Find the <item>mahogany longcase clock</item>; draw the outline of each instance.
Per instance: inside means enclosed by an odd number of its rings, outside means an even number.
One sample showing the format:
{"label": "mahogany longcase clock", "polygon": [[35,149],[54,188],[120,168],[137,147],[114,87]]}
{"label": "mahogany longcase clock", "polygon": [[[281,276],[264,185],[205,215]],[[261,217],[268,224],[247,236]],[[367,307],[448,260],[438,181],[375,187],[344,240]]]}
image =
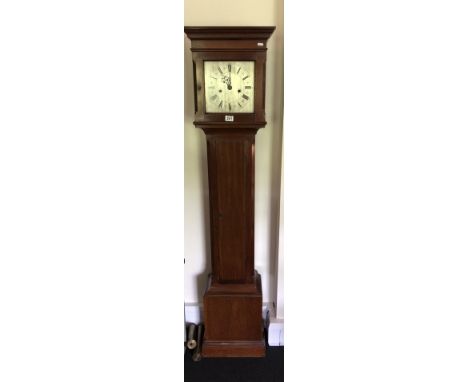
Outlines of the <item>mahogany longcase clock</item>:
{"label": "mahogany longcase clock", "polygon": [[254,268],[254,156],[255,136],[258,130],[265,126],[265,79],[267,42],[275,27],[185,27],[185,33],[191,41],[193,64],[195,107],[195,126],[203,130],[206,136],[207,148],[210,212],[211,262],[212,270],[203,299],[205,329],[202,350],[203,357],[263,357],[265,353],[264,327],[262,317],[262,289],[261,278]]}

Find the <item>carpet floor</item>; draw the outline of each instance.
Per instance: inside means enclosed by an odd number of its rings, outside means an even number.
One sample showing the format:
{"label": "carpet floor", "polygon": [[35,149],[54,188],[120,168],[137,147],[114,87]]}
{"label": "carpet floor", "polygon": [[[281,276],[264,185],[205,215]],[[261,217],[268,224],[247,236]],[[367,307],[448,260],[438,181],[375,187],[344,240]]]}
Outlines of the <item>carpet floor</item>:
{"label": "carpet floor", "polygon": [[184,382],[284,382],[284,346],[267,347],[266,354],[266,358],[205,358],[198,362],[192,360],[191,352],[186,351],[184,357]]}

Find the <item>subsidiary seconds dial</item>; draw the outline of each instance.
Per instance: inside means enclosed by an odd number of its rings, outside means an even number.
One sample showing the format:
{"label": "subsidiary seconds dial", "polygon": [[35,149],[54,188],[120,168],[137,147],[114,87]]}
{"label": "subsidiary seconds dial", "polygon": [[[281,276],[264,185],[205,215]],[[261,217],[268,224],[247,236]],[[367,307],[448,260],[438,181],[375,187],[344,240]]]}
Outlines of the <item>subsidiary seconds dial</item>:
{"label": "subsidiary seconds dial", "polygon": [[206,113],[253,113],[254,109],[254,61],[204,61],[205,92]]}

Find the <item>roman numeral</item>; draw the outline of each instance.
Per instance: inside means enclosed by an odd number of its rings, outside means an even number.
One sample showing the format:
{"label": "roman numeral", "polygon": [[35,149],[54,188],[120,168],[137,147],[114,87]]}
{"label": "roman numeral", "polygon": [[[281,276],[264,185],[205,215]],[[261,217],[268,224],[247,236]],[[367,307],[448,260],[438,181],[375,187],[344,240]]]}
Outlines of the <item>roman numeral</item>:
{"label": "roman numeral", "polygon": [[246,100],[250,99],[249,98],[247,95],[243,94],[242,97]]}
{"label": "roman numeral", "polygon": [[241,69],[241,67],[238,68],[240,69],[238,69],[236,74],[238,74]]}
{"label": "roman numeral", "polygon": [[246,76],[241,80],[244,80],[248,78],[250,76],[248,75]]}
{"label": "roman numeral", "polygon": [[231,64],[229,64],[228,67],[228,71],[231,72]]}
{"label": "roman numeral", "polygon": [[212,76],[210,76],[211,78],[216,80],[218,79]]}
{"label": "roman numeral", "polygon": [[229,105],[229,111],[231,111],[231,104],[229,103],[228,107]]}
{"label": "roman numeral", "polygon": [[222,108],[223,102],[222,100],[218,105],[219,108]]}
{"label": "roman numeral", "polygon": [[218,65],[218,70],[223,76],[223,73],[220,67]]}
{"label": "roman numeral", "polygon": [[238,101],[239,108],[240,106],[242,109],[242,103],[241,105]]}
{"label": "roman numeral", "polygon": [[245,86],[245,89],[251,89],[251,86]]}
{"label": "roman numeral", "polygon": [[216,93],[215,95],[211,96],[210,99],[210,100],[214,101],[217,97]]}

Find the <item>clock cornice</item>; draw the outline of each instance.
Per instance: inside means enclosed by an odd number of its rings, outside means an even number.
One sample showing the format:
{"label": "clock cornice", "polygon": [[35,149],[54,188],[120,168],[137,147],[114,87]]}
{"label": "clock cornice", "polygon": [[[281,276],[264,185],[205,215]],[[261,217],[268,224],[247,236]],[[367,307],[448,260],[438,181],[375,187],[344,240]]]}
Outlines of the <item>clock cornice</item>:
{"label": "clock cornice", "polygon": [[229,40],[246,40],[250,39],[255,40],[267,40],[276,28],[273,26],[230,26],[226,27],[222,26],[185,26],[184,31],[191,40],[214,40],[218,39]]}

